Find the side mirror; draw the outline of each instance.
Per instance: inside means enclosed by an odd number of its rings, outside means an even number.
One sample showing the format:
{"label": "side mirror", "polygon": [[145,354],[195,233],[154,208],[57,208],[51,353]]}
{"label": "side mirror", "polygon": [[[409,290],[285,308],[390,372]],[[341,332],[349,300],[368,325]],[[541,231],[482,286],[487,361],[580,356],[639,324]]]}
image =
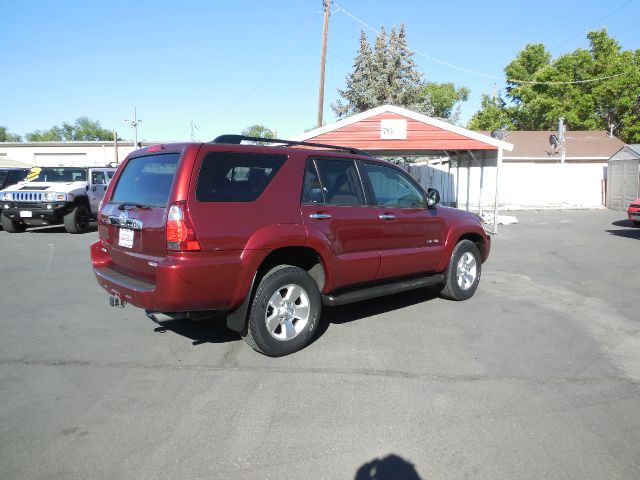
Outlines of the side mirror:
{"label": "side mirror", "polygon": [[440,201],[440,195],[439,193],[436,189],[430,188],[427,191],[426,196],[427,208],[429,208],[433,207],[439,203]]}

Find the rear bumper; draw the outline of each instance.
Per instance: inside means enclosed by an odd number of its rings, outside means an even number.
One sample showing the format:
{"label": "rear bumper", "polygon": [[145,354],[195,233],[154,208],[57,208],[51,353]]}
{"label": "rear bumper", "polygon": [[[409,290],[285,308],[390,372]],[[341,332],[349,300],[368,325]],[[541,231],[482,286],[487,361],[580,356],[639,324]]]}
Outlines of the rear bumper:
{"label": "rear bumper", "polygon": [[248,292],[252,277],[246,279],[240,252],[202,252],[184,253],[168,256],[157,264],[154,280],[142,279],[117,268],[113,263],[107,249],[100,240],[90,246],[92,264],[98,283],[110,294],[125,302],[144,309],[156,312],[179,312],[212,310],[229,311],[241,304]]}

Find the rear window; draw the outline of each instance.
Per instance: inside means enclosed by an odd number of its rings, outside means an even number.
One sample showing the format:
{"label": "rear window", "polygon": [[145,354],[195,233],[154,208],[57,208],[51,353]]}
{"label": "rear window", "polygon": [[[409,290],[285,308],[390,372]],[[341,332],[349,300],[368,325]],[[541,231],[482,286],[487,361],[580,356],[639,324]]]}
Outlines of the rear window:
{"label": "rear window", "polygon": [[286,160],[286,155],[254,154],[235,152],[211,152],[205,157],[199,172],[196,193],[197,200],[205,202],[251,202],[258,198]]}
{"label": "rear window", "polygon": [[129,203],[153,206],[166,206],[168,201],[173,181],[179,160],[181,154],[175,153],[168,153],[132,158],[126,164],[114,189],[110,202],[117,203]]}

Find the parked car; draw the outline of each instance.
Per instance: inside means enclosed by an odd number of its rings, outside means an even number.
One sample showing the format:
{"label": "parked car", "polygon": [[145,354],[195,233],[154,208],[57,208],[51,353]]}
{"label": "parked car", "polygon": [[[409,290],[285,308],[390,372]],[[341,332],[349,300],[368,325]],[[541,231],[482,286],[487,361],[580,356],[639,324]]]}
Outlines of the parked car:
{"label": "parked car", "polygon": [[17,183],[24,180],[29,172],[29,168],[0,168],[0,190],[1,190]]}
{"label": "parked car", "polygon": [[[1,190],[16,184],[24,180],[26,177],[29,170],[28,168],[0,168],[0,190]],[[0,203],[0,216],[2,213],[3,205],[4,204]]]}
{"label": "parked car", "polygon": [[636,226],[640,226],[640,197],[634,200],[629,206],[627,211],[629,220],[633,222]]}
{"label": "parked car", "polygon": [[96,217],[99,205],[104,195],[109,179],[108,175],[116,169],[105,167],[35,167],[30,169],[24,182],[0,191],[0,199],[3,209],[0,216],[0,223],[5,231],[12,233],[22,232],[29,226],[64,225],[68,233],[85,233],[89,227],[90,220]]}
{"label": "parked car", "polygon": [[[478,287],[482,265],[490,252],[490,241],[477,214],[438,205],[440,193],[430,188],[426,193],[404,170],[351,148],[225,135],[210,143],[187,143],[151,146],[134,152],[125,159],[108,187],[98,219],[99,240],[91,245],[91,259],[98,283],[109,293],[112,306],[136,305],[157,321],[159,312],[173,318],[203,319],[215,312],[225,312],[227,327],[239,332],[255,351],[271,356],[287,355],[308,345],[318,326],[322,305],[339,305],[421,287],[436,286],[447,299],[462,300],[470,298]],[[241,145],[242,140],[273,142],[286,146]]]}

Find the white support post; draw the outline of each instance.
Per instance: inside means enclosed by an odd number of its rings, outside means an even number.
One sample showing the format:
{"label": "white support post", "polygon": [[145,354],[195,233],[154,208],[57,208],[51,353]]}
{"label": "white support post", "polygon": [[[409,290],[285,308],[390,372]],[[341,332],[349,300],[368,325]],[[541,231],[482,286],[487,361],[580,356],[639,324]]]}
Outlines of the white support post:
{"label": "white support post", "polygon": [[466,201],[466,210],[469,211],[470,209],[470,194],[471,172],[471,159],[467,157],[467,180]]}
{"label": "white support post", "polygon": [[493,234],[497,234],[498,230],[498,215],[499,193],[499,187],[500,171],[502,163],[503,157],[503,150],[500,146],[498,149],[498,154],[496,168],[495,202],[494,209],[494,221]]}
{"label": "white support post", "polygon": [[459,151],[456,151],[456,186],[455,203],[455,207],[459,209],[459,200],[460,168],[460,158]]}
{"label": "white support post", "polygon": [[484,169],[486,161],[485,154],[484,150],[482,153],[482,158],[480,166],[480,184],[479,207],[479,214],[481,218],[483,215],[483,198],[484,176]]}

